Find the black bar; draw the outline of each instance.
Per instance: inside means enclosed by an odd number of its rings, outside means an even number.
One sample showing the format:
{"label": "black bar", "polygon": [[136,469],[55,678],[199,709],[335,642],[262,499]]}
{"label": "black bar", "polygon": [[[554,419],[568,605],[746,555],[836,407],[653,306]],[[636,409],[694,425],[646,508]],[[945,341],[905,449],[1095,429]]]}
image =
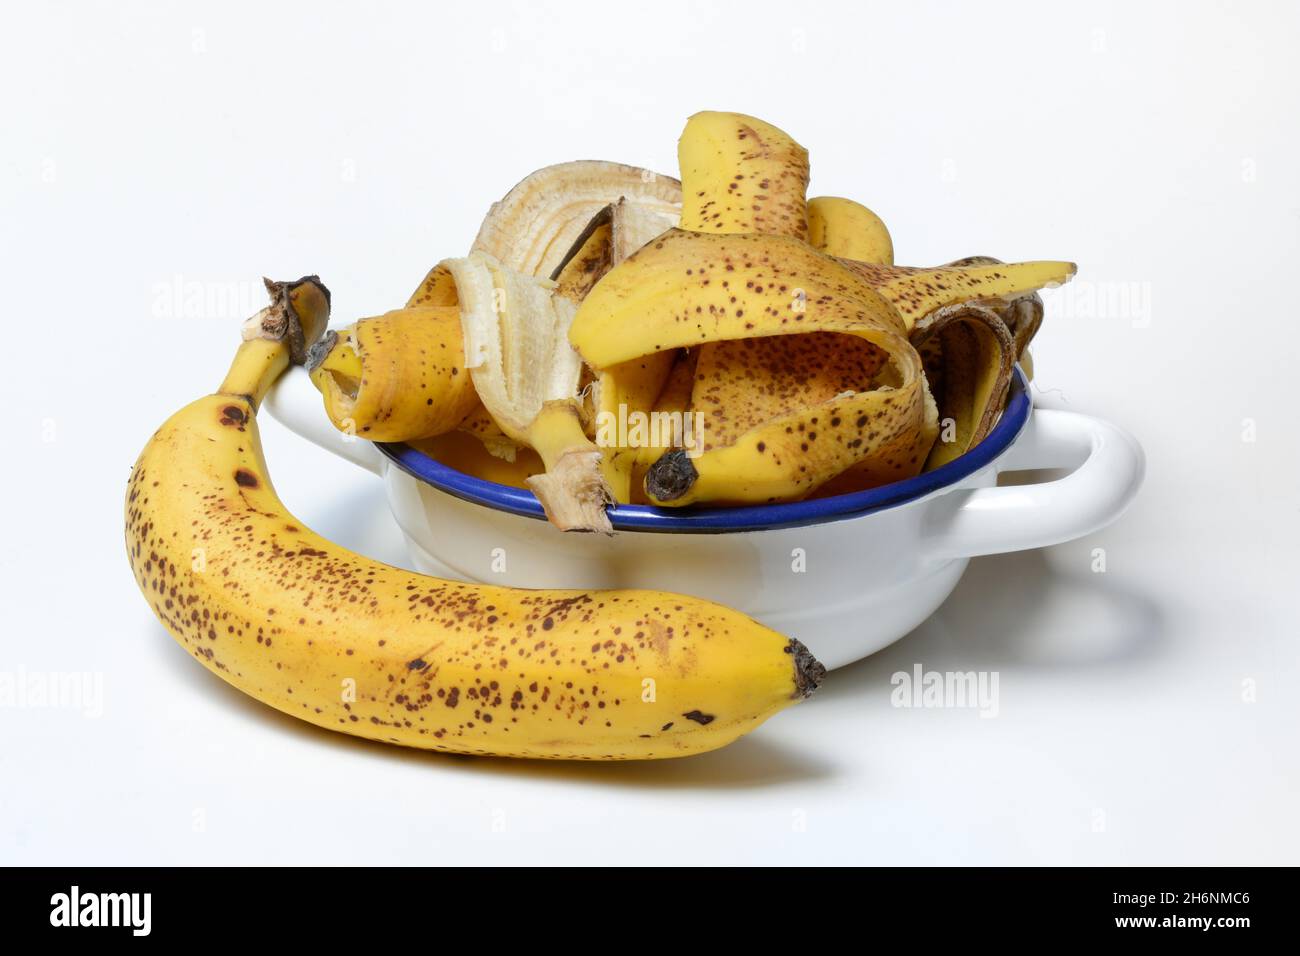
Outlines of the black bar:
{"label": "black bar", "polygon": [[[567,912],[587,929],[594,915],[625,923],[631,938],[644,933],[681,932],[709,912],[742,938],[751,929],[745,921],[769,908],[784,907],[791,923],[842,921],[848,931],[868,941],[878,931],[910,928],[928,942],[948,938],[959,940],[1128,939],[1179,945],[1198,938],[1230,943],[1259,929],[1276,933],[1289,925],[1283,911],[1294,872],[1278,869],[896,869],[814,875],[762,870],[628,870],[603,876],[568,871],[549,878],[502,868],[484,871],[460,867],[443,870],[364,868],[318,869],[139,869],[41,868],[0,870],[0,915],[8,940],[38,935],[51,940],[76,932],[80,941],[197,940],[205,944],[255,938],[257,924],[269,920],[291,928],[293,942],[377,943],[376,926],[449,920],[458,927],[499,930],[543,918],[552,926]],[[117,926],[70,926],[74,885],[81,916],[117,917]]]}

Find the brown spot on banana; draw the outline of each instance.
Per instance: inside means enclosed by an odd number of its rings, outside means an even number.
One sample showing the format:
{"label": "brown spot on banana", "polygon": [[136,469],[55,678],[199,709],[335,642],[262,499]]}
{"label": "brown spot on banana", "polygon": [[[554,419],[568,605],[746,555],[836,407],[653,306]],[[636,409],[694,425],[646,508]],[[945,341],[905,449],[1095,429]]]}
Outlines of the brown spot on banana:
{"label": "brown spot on banana", "polygon": [[243,408],[237,405],[231,404],[222,408],[220,422],[223,426],[230,427],[239,427],[241,431],[247,420],[247,416]]}

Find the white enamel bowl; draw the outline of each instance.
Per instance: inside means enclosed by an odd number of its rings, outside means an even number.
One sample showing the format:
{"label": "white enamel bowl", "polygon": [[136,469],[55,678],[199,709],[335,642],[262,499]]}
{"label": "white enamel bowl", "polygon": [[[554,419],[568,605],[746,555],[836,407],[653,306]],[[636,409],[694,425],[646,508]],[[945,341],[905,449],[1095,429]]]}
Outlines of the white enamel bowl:
{"label": "white enamel bowl", "polygon": [[[390,507],[418,570],[440,577],[529,588],[651,588],[692,594],[729,605],[805,643],[828,668],[838,667],[873,653],[908,633],[933,613],[952,592],[971,557],[1049,546],[1089,534],[1116,519],[1133,499],[1144,474],[1144,455],[1134,439],[1116,426],[1082,414],[1034,408],[1018,368],[1007,407],[992,433],[976,448],[940,469],[879,489],[804,502],[734,509],[670,509],[623,505],[611,511],[614,536],[562,534],[546,522],[532,493],[464,475],[405,445],[376,445],[334,431],[305,372],[295,367],[272,390],[264,406],[291,430],[384,478]],[[1070,468],[1066,477],[1039,483],[996,487],[1001,472]]]}

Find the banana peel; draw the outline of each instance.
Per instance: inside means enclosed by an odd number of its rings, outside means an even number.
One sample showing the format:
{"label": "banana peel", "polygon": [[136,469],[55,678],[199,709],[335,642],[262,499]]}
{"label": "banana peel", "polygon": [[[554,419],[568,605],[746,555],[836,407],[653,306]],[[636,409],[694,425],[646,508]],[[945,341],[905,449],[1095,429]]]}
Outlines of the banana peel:
{"label": "banana peel", "polygon": [[[638,458],[637,449],[625,445],[617,431],[608,424],[628,420],[629,414],[649,414],[669,375],[673,357],[671,353],[646,356],[596,372],[587,371],[580,385],[586,419],[601,451],[601,472],[614,503],[627,503],[633,499],[633,474]],[[664,231],[662,216],[621,199],[596,214],[552,274],[558,293],[580,303],[605,274]]]}
{"label": "banana peel", "polygon": [[[846,278],[829,257],[814,250],[839,241],[848,251],[874,254],[884,224],[865,207],[835,198],[807,201],[808,151],[782,130],[752,116],[707,111],[690,117],[678,145],[685,195],[679,229],[703,236],[725,235],[755,241],[766,253],[770,271],[724,257],[716,280],[703,266],[681,270],[683,280],[702,289],[714,283],[726,300],[707,304],[710,315],[754,316],[738,328],[724,323],[710,330],[700,324],[690,408],[703,419],[702,443],[695,460],[682,449],[665,454],[645,472],[646,496],[658,503],[778,501],[803,496],[854,463],[873,462],[886,481],[917,472],[934,435],[933,408],[916,354],[905,341],[888,332],[892,323],[875,294]],[[819,328],[823,308],[831,303],[862,321],[853,329]],[[877,227],[866,245],[849,242],[871,220]],[[784,304],[763,300],[764,293],[785,297]],[[687,311],[677,321],[687,326],[694,317]],[[780,259],[797,251],[797,261]]]}
{"label": "banana peel", "polygon": [[816,197],[808,200],[809,243],[815,248],[833,255],[858,261],[892,265],[894,261],[894,250],[891,236],[883,220],[869,208],[852,200],[840,197]]}
{"label": "banana peel", "polygon": [[[674,179],[629,166],[591,161],[562,164],[532,173],[490,209],[469,256],[434,267],[409,302],[415,306],[454,306],[461,311],[467,365],[480,400],[456,426],[501,460],[515,459],[522,447],[538,451],[546,474],[524,476],[559,527],[608,531],[607,503],[641,500],[671,505],[789,500],[831,488],[877,485],[941,465],[981,441],[1001,413],[1015,360],[1029,364],[1028,345],[1043,318],[1038,289],[1069,281],[1074,265],[1060,262],[1005,263],[974,256],[936,268],[895,267],[889,231],[871,209],[838,196],[807,199],[808,151],[775,126],[741,114],[705,112],[691,117],[678,148],[686,190]],[[703,443],[694,456],[661,442],[632,446],[600,430],[601,419],[662,410],[704,417]]]}
{"label": "banana peel", "polygon": [[605,508],[614,499],[601,472],[601,453],[585,433],[579,395],[583,370],[581,359],[568,343],[567,333],[578,304],[556,293],[557,283],[511,271],[483,252],[475,252],[464,258],[446,260],[434,269],[445,271],[441,288],[454,287],[462,324],[466,365],[485,409],[502,432],[514,442],[536,449],[546,467],[545,474],[527,478],[527,484],[539,498],[550,521],[562,530],[613,532]]}
{"label": "banana peel", "polygon": [[908,341],[908,329],[888,303],[834,260],[791,236],[704,233],[674,230],[656,239],[607,275],[585,298],[570,330],[570,340],[587,361],[599,370],[648,355],[724,341],[825,332],[857,337],[881,350],[886,357],[874,384],[864,381],[858,390],[772,418],[743,432],[729,446],[713,448],[693,458],[684,449],[666,453],[645,475],[645,492],[654,503],[678,506],[699,501],[730,503],[792,500],[812,492],[819,484],[864,458],[877,457],[882,480],[914,474],[923,463],[938,425],[918,354]]}
{"label": "banana peel", "polygon": [[683,178],[683,198],[679,228],[712,234],[757,234],[787,236],[802,240],[809,238],[806,192],[810,169],[808,151],[780,128],[750,115],[729,112],[703,111],[690,116],[678,144],[679,167]]}
{"label": "banana peel", "polygon": [[[1016,360],[1021,366],[1027,377],[1032,380],[1033,365],[1028,347],[1043,322],[1045,311],[1042,299],[1036,290],[1011,297],[990,305],[1001,317],[1011,333],[1015,346]],[[955,267],[1001,264],[1001,260],[987,256],[971,256],[949,264]]]}
{"label": "banana peel", "polygon": [[989,257],[974,257],[949,265],[931,268],[895,266],[841,259],[842,265],[869,285],[896,309],[909,329],[931,311],[948,305],[970,301],[992,301],[1006,303],[1044,288],[1054,288],[1071,280],[1077,271],[1075,263],[1051,260],[1016,263],[1002,263]]}
{"label": "banana peel", "polygon": [[[1035,329],[1035,290],[1069,281],[1075,266],[1062,262],[1002,263],[980,256],[935,269],[893,266],[892,240],[880,219],[865,206],[833,196],[806,200],[809,167],[806,150],[781,130],[751,116],[709,112],[692,115],[678,145],[684,196],[679,228],[657,238],[589,291],[572,328],[570,338],[589,364],[602,371],[690,347],[696,364],[689,408],[705,418],[703,453],[692,457],[674,448],[645,472],[645,493],[655,503],[679,505],[701,501],[737,503],[789,500],[815,492],[828,482],[873,485],[904,478],[963,453],[986,435],[1005,402],[1012,364]],[[853,415],[863,432],[844,431],[845,413],[868,406],[890,410],[878,428],[872,416]],[[937,447],[940,417],[950,425]]]}
{"label": "banana peel", "polygon": [[[643,168],[605,161],[579,161],[546,167],[530,174],[491,207],[478,232],[471,251],[492,257],[507,271],[556,281],[555,295],[578,303],[603,274],[646,242],[677,222],[682,191],[678,180]],[[480,440],[490,454],[513,463],[522,447],[519,429],[502,428],[491,411],[499,402],[473,409],[460,428]],[[599,391],[589,370],[580,373],[578,391],[581,403],[577,419],[590,438],[595,414],[594,397]],[[445,276],[432,269],[409,300],[412,305],[449,301]],[[571,422],[553,413],[550,425],[571,434]],[[606,462],[602,464],[616,484],[627,484]],[[616,374],[611,374],[607,394],[615,391]]]}
{"label": "banana peel", "polygon": [[321,391],[328,416],[337,429],[374,441],[399,442],[436,436],[455,428],[478,404],[478,396],[465,368],[460,317],[457,309],[440,305],[393,310],[381,316],[362,319],[341,332],[331,331],[309,349],[306,364],[314,384]]}
{"label": "banana peel", "polygon": [[655,235],[675,225],[682,197],[680,184],[676,179],[637,167],[605,161],[587,160],[549,166],[531,173],[491,207],[480,228],[470,251],[489,255],[506,268],[525,275],[551,277],[563,263],[593,219],[611,203],[621,203],[625,208],[625,220],[634,220],[637,233]]}
{"label": "banana peel", "polygon": [[[1014,365],[1021,360],[1030,365],[1027,347],[1041,325],[1045,311],[1039,292],[1022,288],[982,302],[969,301],[937,309],[916,320],[910,339],[919,351],[938,405],[941,422],[940,434],[926,463],[927,471],[948,463],[984,440],[1006,404]],[[986,256],[971,256],[948,264],[947,268],[965,269],[1007,266],[1000,260]],[[1059,281],[1068,281],[1074,270],[1058,269]],[[1041,264],[1031,264],[1041,278]],[[1008,274],[1018,267],[1007,267]]]}
{"label": "banana peel", "polygon": [[910,342],[919,351],[938,410],[940,431],[925,464],[926,471],[938,467],[965,453],[985,438],[1005,406],[1015,359],[1014,341],[1002,318],[990,308],[970,303],[960,303],[938,309],[924,316],[913,329]]}

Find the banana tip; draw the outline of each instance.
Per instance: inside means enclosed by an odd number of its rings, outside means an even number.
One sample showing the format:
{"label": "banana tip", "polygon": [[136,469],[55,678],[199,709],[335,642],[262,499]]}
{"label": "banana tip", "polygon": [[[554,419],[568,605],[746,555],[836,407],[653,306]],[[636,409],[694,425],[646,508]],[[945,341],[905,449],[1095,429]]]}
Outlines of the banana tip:
{"label": "banana tip", "polygon": [[686,494],[694,484],[698,477],[698,473],[691,461],[687,451],[679,449],[667,452],[657,459],[647,471],[644,482],[646,494],[653,500],[665,502],[675,500]]}
{"label": "banana tip", "polygon": [[786,653],[791,654],[794,660],[795,682],[796,687],[792,697],[797,700],[808,699],[818,688],[826,676],[826,668],[813,655],[806,646],[796,639],[790,638],[786,647]]}

